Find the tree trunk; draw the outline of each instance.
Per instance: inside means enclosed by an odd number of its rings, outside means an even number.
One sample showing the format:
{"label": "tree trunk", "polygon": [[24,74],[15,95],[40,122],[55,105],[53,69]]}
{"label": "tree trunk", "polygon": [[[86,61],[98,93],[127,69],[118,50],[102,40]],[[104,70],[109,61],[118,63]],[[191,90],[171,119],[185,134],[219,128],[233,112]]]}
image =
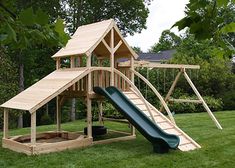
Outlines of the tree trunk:
{"label": "tree trunk", "polygon": [[[24,65],[21,61],[19,68],[19,77],[20,75],[19,80],[19,87],[21,93],[24,89]],[[18,128],[23,128],[23,113],[20,113],[19,117],[18,118]]]}

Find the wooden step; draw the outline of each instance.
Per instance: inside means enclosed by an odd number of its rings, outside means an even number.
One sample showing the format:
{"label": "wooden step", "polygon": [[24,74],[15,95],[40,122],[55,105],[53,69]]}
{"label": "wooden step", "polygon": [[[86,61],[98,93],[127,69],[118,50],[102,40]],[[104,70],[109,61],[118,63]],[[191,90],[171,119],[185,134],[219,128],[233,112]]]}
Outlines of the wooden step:
{"label": "wooden step", "polygon": [[[153,106],[148,102],[147,101],[148,105],[149,103],[150,109],[154,117],[154,119],[157,123],[157,124],[161,129],[170,134],[173,134],[179,136],[180,140],[180,143],[178,147],[181,151],[186,151],[193,150],[201,147],[199,145],[185,133],[179,128],[175,125],[164,115],[160,112]],[[145,104],[135,92],[124,92],[125,95],[144,113],[152,120],[152,118],[148,111],[146,106],[145,105]]]}

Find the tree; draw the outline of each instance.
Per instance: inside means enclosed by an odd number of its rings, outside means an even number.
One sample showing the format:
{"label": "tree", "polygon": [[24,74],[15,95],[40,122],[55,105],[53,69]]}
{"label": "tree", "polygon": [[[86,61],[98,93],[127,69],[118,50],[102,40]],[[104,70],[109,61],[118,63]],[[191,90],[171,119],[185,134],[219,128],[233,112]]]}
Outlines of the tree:
{"label": "tree", "polygon": [[147,6],[152,0],[131,0],[133,1],[125,0],[114,1],[104,0],[86,0],[88,1],[82,0],[65,0],[61,3],[68,8],[64,8],[66,15],[65,19],[67,22],[70,33],[74,32],[78,26],[95,22],[107,19],[113,18],[124,35],[130,34],[132,35],[136,32],[141,32],[142,28],[143,29],[147,27],[145,26],[149,11]]}
{"label": "tree", "polygon": [[218,47],[222,48],[225,53],[230,56],[235,52],[234,46],[235,18],[235,9],[234,0],[192,0],[186,5],[186,9],[185,13],[187,15],[172,26],[177,26],[179,30],[181,30],[188,27],[191,34],[194,34],[196,39],[200,40],[209,39],[213,41]]}
{"label": "tree", "polygon": [[140,47],[137,47],[135,46],[131,48],[138,54],[139,53],[143,53],[143,52]]}
{"label": "tree", "polygon": [[162,33],[158,43],[156,43],[151,47],[150,52],[153,52],[157,53],[157,52],[166,50],[175,49],[178,45],[179,47],[180,41],[181,43],[181,38],[169,30],[164,30]]}
{"label": "tree", "polygon": [[[0,40],[1,44],[5,49],[8,55],[11,55],[19,68],[19,88],[20,92],[24,90],[25,86],[24,75],[25,64],[28,62],[33,62],[31,61],[35,59],[32,57],[27,57],[27,53],[30,49],[35,48],[38,46],[42,47],[47,46],[53,47],[56,46],[62,46],[66,43],[69,38],[67,34],[64,31],[63,19],[57,19],[57,21],[53,23],[49,23],[49,17],[46,13],[41,10],[33,11],[32,7],[20,11],[16,10],[15,5],[11,3],[12,1],[9,2],[6,2],[6,4],[0,3],[0,9],[2,14],[0,17],[1,22],[0,31]],[[23,127],[23,116],[21,115],[19,116],[18,125],[19,127]]]}

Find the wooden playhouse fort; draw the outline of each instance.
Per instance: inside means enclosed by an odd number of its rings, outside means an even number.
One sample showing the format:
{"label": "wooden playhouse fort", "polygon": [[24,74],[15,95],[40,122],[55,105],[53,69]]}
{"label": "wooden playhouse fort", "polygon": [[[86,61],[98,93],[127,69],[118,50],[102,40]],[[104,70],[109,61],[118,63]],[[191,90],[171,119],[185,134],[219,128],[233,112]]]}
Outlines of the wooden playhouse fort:
{"label": "wooden playhouse fort", "polygon": [[[174,68],[179,70],[178,74],[175,79],[165,99],[161,96],[155,87],[143,76],[134,69],[134,60],[138,57],[122,36],[114,21],[112,19],[78,27],[76,31],[65,47],[61,49],[52,57],[56,62],[56,70],[33,85],[0,106],[4,109],[4,126],[2,144],[3,148],[8,148],[14,151],[26,153],[27,155],[46,153],[68,149],[89,146],[93,144],[106,143],[117,141],[127,140],[135,138],[135,128],[137,128],[159,151],[159,146],[164,146],[168,148],[177,148],[183,151],[187,151],[196,149],[201,147],[196,142],[185,133],[176,125],[171,112],[167,105],[168,101],[198,103],[202,104],[219,129],[222,129],[220,125],[197,90],[187,74],[185,69],[198,69],[199,66],[193,65],[156,64],[150,68]],[[97,101],[99,106],[99,121],[103,120],[102,111],[102,103],[107,97],[114,106],[125,115],[128,120],[124,121],[132,124],[129,132],[120,132],[124,136],[108,139],[94,141],[92,135],[92,101]],[[63,131],[61,127],[61,108],[64,102],[67,98],[82,98],[86,102],[87,110],[87,135],[80,131],[74,132]],[[15,109],[27,111],[31,114],[31,132],[29,135],[9,136],[8,131],[8,118],[10,109]],[[36,118],[37,110],[56,97],[56,107],[57,129],[52,131],[36,133]],[[175,87],[180,75],[183,75],[198,97],[198,100],[193,100],[171,99],[170,96]],[[134,77],[140,78],[156,94],[156,101],[159,100],[162,106],[159,110],[149,103],[140,92],[134,84]],[[61,62],[65,59],[70,59],[70,68],[61,68]],[[121,58],[129,59],[129,64],[120,65],[117,60]],[[161,112],[164,110],[168,113],[168,117]],[[97,88],[94,93],[93,87]],[[171,146],[174,140],[175,145]]]}

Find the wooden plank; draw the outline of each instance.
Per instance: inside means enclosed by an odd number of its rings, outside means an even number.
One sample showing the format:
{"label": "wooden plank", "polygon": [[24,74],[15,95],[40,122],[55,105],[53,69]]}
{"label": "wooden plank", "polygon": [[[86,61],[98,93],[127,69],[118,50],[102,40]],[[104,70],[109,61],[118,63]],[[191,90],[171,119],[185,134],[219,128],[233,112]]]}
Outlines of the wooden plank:
{"label": "wooden plank", "polygon": [[21,153],[26,153],[24,154],[31,155],[32,153],[32,147],[31,147],[28,145],[20,143],[10,139],[7,139],[3,138],[2,141],[2,146],[3,148],[7,148],[14,151]]}
{"label": "wooden plank", "polygon": [[134,66],[138,67],[142,67],[157,68],[162,68],[177,69],[200,69],[200,66],[198,65],[193,65],[177,64],[162,64],[158,63],[148,62],[147,64],[137,65]]}
{"label": "wooden plank", "polygon": [[5,108],[4,109],[4,124],[3,128],[4,126],[3,131],[3,138],[8,138],[9,137],[8,133],[8,129],[9,123],[8,124],[9,120],[9,109]]}
{"label": "wooden plank", "polygon": [[213,114],[204,100],[200,94],[191,80],[187,74],[185,70],[184,71],[184,76],[191,87],[198,98],[200,100],[201,100],[203,106],[206,110],[209,115],[214,122],[218,129],[222,129],[222,128],[220,124],[217,120]]}
{"label": "wooden plank", "polygon": [[124,141],[136,139],[136,136],[130,135],[131,136],[127,136],[115,138],[108,139],[96,141],[93,142],[93,144],[106,144],[116,142]]}
{"label": "wooden plank", "polygon": [[92,138],[84,138],[80,139],[80,138],[78,139],[65,141],[54,143],[44,143],[35,147],[34,152],[34,154],[37,154],[48,153],[61,151],[69,149],[80,148],[85,147],[91,145],[92,145]]}
{"label": "wooden plank", "polygon": [[169,98],[169,101],[179,103],[195,103],[200,104],[203,102],[201,100],[197,100],[187,99],[175,99],[171,98],[170,100]]}

